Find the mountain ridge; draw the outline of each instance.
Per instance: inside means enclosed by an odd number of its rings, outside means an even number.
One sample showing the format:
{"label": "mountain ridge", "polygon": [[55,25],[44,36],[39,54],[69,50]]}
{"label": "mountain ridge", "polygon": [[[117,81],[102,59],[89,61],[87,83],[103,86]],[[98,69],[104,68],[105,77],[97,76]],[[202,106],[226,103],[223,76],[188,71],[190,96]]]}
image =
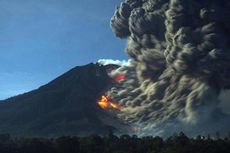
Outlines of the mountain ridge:
{"label": "mountain ridge", "polygon": [[46,136],[50,137],[66,135],[72,135],[83,136],[93,134],[105,134],[112,130],[120,129],[124,125],[119,120],[106,111],[103,110],[95,103],[112,82],[106,71],[107,67],[97,64],[90,63],[84,66],[78,66],[72,69],[46,84],[30,92],[3,100],[0,102],[0,133],[8,133],[17,136]]}

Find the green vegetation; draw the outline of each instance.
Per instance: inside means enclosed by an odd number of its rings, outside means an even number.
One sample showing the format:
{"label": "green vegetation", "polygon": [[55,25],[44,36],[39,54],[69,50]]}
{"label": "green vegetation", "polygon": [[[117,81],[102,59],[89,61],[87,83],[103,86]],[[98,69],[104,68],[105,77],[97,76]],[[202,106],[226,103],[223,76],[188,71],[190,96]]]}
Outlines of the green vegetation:
{"label": "green vegetation", "polygon": [[150,136],[139,138],[136,136],[123,135],[119,137],[112,134],[103,137],[96,135],[91,136],[87,137],[72,137],[46,138],[12,138],[6,134],[0,135],[0,153],[229,153],[230,149],[230,138],[227,137],[223,139],[218,138],[212,139],[209,137],[204,137],[198,136],[195,138],[189,138],[181,132],[181,133],[170,137],[164,140],[160,137],[154,137]]}

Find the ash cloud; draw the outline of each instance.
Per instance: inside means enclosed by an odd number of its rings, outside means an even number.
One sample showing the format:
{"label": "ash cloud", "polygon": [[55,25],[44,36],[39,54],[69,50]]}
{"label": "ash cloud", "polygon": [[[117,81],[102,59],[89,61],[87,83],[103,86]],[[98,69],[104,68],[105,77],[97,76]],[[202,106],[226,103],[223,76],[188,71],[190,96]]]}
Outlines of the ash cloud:
{"label": "ash cloud", "polygon": [[131,124],[141,127],[140,135],[152,134],[159,135],[169,135],[175,132],[184,131],[191,135],[204,134],[212,133],[218,131],[227,133],[230,126],[230,117],[218,108],[220,102],[219,95],[223,90],[230,88],[230,83],[229,79],[230,73],[230,25],[230,2],[226,0],[219,1],[217,0],[190,0],[186,1],[180,0],[126,0],[116,10],[111,20],[111,27],[116,36],[128,39],[126,50],[132,61],[131,67],[124,66],[119,70],[127,73],[127,78],[118,85],[109,90],[114,99],[118,101],[124,109],[118,116],[122,119]]}

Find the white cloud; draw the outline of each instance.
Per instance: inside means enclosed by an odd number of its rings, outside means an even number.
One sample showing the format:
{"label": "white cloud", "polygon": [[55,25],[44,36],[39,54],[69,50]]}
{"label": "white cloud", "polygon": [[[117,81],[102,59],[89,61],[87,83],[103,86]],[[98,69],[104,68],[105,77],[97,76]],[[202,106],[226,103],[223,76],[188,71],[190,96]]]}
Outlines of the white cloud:
{"label": "white cloud", "polygon": [[106,59],[99,59],[97,62],[102,65],[106,65],[113,64],[122,66],[126,66],[130,65],[130,60],[120,60]]}

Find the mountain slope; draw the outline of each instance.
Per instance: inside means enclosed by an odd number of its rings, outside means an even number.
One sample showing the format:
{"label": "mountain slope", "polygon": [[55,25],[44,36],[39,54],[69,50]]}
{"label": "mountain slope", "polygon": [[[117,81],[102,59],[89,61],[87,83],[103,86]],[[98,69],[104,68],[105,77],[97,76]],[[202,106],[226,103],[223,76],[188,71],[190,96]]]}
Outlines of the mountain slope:
{"label": "mountain slope", "polygon": [[63,75],[36,90],[5,100],[0,102],[0,133],[9,133],[16,136],[50,136],[73,135],[83,136],[91,134],[104,134],[116,127],[120,128],[124,126],[115,118],[97,106],[96,101],[111,83],[111,81],[106,72],[106,67],[95,64],[87,64],[89,65],[74,68]]}

